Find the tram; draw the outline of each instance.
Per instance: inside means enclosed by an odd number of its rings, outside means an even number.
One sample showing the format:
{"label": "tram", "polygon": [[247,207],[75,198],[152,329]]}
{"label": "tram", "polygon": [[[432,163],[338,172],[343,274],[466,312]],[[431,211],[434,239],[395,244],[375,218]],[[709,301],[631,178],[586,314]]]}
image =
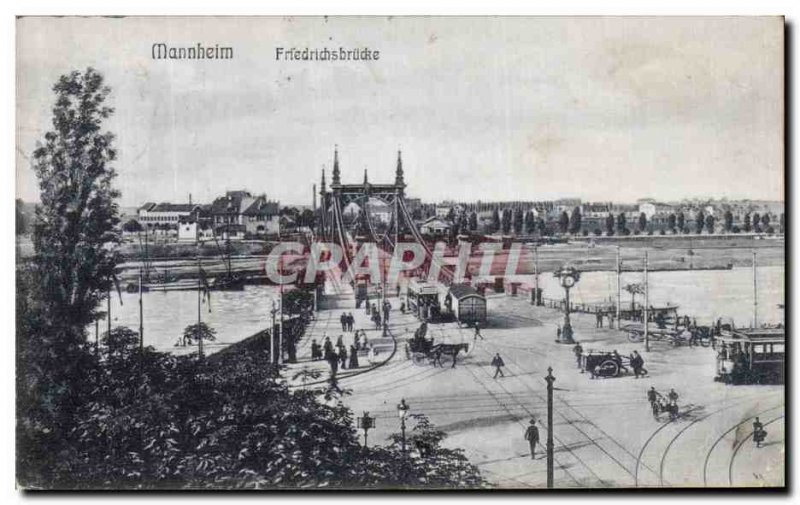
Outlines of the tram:
{"label": "tram", "polygon": [[717,374],[714,380],[730,384],[784,384],[785,350],[785,328],[753,328],[751,329],[736,329],[723,332],[717,339]]}
{"label": "tram", "polygon": [[423,321],[434,319],[438,319],[441,312],[441,308],[439,300],[439,292],[436,284],[425,282],[417,279],[413,279],[408,283],[407,294],[407,298],[409,310]]}

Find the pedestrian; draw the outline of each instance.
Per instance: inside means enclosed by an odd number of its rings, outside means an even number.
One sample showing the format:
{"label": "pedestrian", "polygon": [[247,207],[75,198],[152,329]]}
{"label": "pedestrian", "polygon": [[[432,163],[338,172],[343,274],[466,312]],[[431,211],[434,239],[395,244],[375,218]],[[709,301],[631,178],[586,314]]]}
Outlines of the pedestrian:
{"label": "pedestrian", "polygon": [[560,325],[558,325],[557,330],[557,340],[559,341],[561,340],[562,330]]}
{"label": "pedestrian", "polygon": [[603,313],[599,310],[596,314],[596,328],[603,328]]}
{"label": "pedestrian", "polygon": [[575,341],[575,346],[572,348],[576,358],[578,368],[582,368],[581,358],[582,358],[583,349],[579,341]]}
{"label": "pedestrian", "polygon": [[349,368],[351,369],[355,369],[359,368],[358,355],[357,348],[354,344],[350,347],[350,351]]}
{"label": "pedestrian", "polygon": [[647,370],[643,367],[644,361],[640,354],[634,350],[630,358],[632,367],[636,378],[638,379],[640,375],[643,377],[647,374]]}
{"label": "pedestrian", "polygon": [[501,368],[505,365],[503,360],[497,352],[491,363],[496,369],[493,379],[497,379],[498,373],[502,378],[504,375]]}
{"label": "pedestrian", "polygon": [[333,346],[329,337],[325,336],[323,347],[325,359],[328,360],[331,354],[333,354]]}
{"label": "pedestrian", "polygon": [[609,328],[612,329],[614,328],[615,316],[614,312],[609,312],[608,316],[609,320]]}
{"label": "pedestrian", "polygon": [[354,334],[354,345],[356,349],[360,349],[360,333],[357,329]]}
{"label": "pedestrian", "polygon": [[753,423],[753,439],[755,444],[757,448],[761,448],[761,444],[765,439],[767,433],[763,426],[758,417],[756,417]]}
{"label": "pedestrian", "polygon": [[480,326],[479,322],[475,321],[474,332],[474,336],[473,340],[476,341],[478,337],[482,340],[485,340],[481,333],[480,332]]}
{"label": "pedestrian", "polygon": [[404,301],[402,302],[401,303],[400,308],[401,314],[405,314],[406,310],[406,305]]}
{"label": "pedestrian", "polygon": [[311,350],[311,357],[312,361],[317,361],[321,355],[321,350],[319,345],[316,340],[317,339],[312,339]]}
{"label": "pedestrian", "polygon": [[326,358],[330,367],[331,381],[335,382],[336,375],[338,370],[339,358],[334,352],[330,352],[330,353]]}
{"label": "pedestrian", "polygon": [[654,386],[650,386],[652,387],[647,391],[647,397],[649,402],[651,406],[657,401],[659,395],[657,391],[655,390]]}
{"label": "pedestrian", "polygon": [[347,361],[348,355],[345,346],[341,346],[339,349],[339,355],[340,365],[342,369],[346,369],[347,367]]}
{"label": "pedestrian", "polygon": [[670,391],[668,395],[668,399],[671,406],[672,405],[677,406],[677,401],[679,397],[678,393],[673,389],[670,389]]}
{"label": "pedestrian", "polygon": [[399,299],[401,289],[399,283],[398,284],[396,287],[396,295]]}
{"label": "pedestrian", "polygon": [[531,459],[535,459],[535,448],[539,441],[539,433],[538,429],[535,424],[535,420],[533,417],[530,421],[530,424],[526,430],[524,438],[529,442],[530,451],[531,455]]}
{"label": "pedestrian", "polygon": [[337,339],[336,346],[337,348],[341,348],[344,344],[343,343],[343,336],[341,335],[339,335]]}
{"label": "pedestrian", "polygon": [[343,333],[347,331],[347,318],[345,313],[342,313],[340,317],[340,321]]}
{"label": "pedestrian", "polygon": [[387,301],[385,301],[383,307],[383,316],[384,320],[388,323],[391,306],[391,304]]}
{"label": "pedestrian", "polygon": [[367,349],[367,343],[368,341],[366,331],[362,329],[361,331],[361,335],[362,349]]}

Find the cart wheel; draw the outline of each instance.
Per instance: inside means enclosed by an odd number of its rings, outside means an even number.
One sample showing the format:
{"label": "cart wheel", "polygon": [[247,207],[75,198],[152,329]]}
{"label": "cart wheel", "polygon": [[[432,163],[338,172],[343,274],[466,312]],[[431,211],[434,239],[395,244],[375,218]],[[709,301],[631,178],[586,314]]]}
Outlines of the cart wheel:
{"label": "cart wheel", "polygon": [[628,337],[629,341],[634,342],[641,342],[643,338],[643,335],[637,332],[628,332]]}
{"label": "cart wheel", "polygon": [[597,375],[605,377],[617,377],[620,372],[620,367],[615,361],[611,360],[604,360],[597,368]]}
{"label": "cart wheel", "polygon": [[417,352],[415,352],[412,356],[413,365],[422,366],[426,364],[426,358],[425,354]]}

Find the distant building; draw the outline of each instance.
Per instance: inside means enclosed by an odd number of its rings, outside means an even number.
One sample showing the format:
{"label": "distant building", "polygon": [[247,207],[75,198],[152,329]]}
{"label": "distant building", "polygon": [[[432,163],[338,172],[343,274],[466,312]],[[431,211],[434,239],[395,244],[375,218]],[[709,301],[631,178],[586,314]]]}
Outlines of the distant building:
{"label": "distant building", "polygon": [[279,230],[279,202],[267,200],[265,195],[255,197],[247,191],[240,191],[228,191],[225,196],[215,199],[211,206],[211,218],[215,235],[223,238],[238,239],[244,239],[246,234],[257,235],[266,235],[277,234]]}
{"label": "distant building", "polygon": [[651,201],[644,201],[639,203],[639,212],[644,213],[649,220],[653,218],[654,216],[672,213],[674,211],[674,207],[671,205],[650,200]]}
{"label": "distant building", "polygon": [[151,203],[153,202],[147,202],[138,209],[138,219],[141,225],[149,228],[153,228],[157,226],[162,228],[167,227],[173,229],[177,229],[179,222],[182,218],[188,218],[199,210],[200,206],[193,204]]}
{"label": "distant building", "polygon": [[420,232],[424,235],[430,235],[432,236],[449,234],[452,228],[452,224],[448,221],[439,217],[434,216],[426,220],[420,227]]}

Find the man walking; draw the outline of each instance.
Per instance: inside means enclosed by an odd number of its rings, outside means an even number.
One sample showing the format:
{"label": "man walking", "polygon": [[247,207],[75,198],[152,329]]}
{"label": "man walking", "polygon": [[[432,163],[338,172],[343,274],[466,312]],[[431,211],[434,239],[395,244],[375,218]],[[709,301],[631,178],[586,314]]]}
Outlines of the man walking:
{"label": "man walking", "polygon": [[345,313],[343,312],[340,317],[340,321],[343,333],[347,331],[347,317]]}
{"label": "man walking", "polygon": [[496,369],[493,379],[496,379],[499,373],[500,377],[504,377],[501,367],[505,366],[504,362],[497,352],[491,363]]}
{"label": "man walking", "polygon": [[485,340],[481,333],[480,332],[480,324],[476,320],[475,325],[474,336],[473,340],[476,341],[479,337],[481,340]]}
{"label": "man walking", "polygon": [[536,419],[532,418],[528,427],[525,433],[525,438],[529,443],[530,451],[531,455],[531,459],[535,459],[535,448],[538,443],[539,439],[539,433],[538,429],[535,424],[535,420]]}
{"label": "man walking", "polygon": [[756,417],[753,423],[753,439],[755,444],[757,448],[760,448],[762,443],[766,436],[766,430],[764,430],[763,425],[760,421],[758,417]]}

